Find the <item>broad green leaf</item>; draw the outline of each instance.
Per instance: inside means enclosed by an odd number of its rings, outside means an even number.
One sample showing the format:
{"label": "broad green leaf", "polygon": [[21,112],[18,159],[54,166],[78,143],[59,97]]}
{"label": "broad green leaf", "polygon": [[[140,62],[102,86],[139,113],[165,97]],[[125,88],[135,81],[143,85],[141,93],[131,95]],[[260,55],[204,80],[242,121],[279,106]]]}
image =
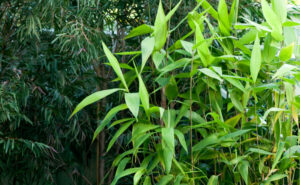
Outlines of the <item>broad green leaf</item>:
{"label": "broad green leaf", "polygon": [[216,134],[213,134],[211,135],[207,137],[206,137],[199,142],[195,145],[193,147],[193,152],[200,151],[201,151],[207,147],[211,145],[217,144],[219,142],[218,138]]}
{"label": "broad green leaf", "polygon": [[152,58],[155,66],[158,71],[160,71],[160,70],[162,67],[163,61],[165,57],[165,55],[160,52],[157,51],[153,53]]}
{"label": "broad green leaf", "polygon": [[274,155],[273,153],[257,148],[250,148],[248,151],[250,152],[257,153],[265,155]]}
{"label": "broad green leaf", "polygon": [[132,140],[134,140],[138,137],[142,135],[143,135],[147,134],[145,133],[151,130],[155,129],[159,127],[159,125],[147,124],[142,123],[138,123],[134,125],[132,131]]}
{"label": "broad green leaf", "polygon": [[241,118],[242,116],[242,114],[239,114],[233,117],[231,117],[231,118],[226,120],[225,123],[226,124],[232,127],[233,129],[235,127]]}
{"label": "broad green leaf", "polygon": [[138,75],[139,83],[139,95],[143,106],[147,115],[148,115],[148,111],[150,106],[149,103],[149,95],[146,87],[140,75]]}
{"label": "broad green leaf", "polygon": [[174,183],[174,185],[180,185],[181,182],[184,177],[183,175],[178,175],[175,180]]}
{"label": "broad green leaf", "polygon": [[285,109],[274,107],[273,107],[269,109],[264,113],[264,115],[262,119],[265,120],[266,120],[266,119],[270,112],[276,112],[285,111]]}
{"label": "broad green leaf", "polygon": [[218,9],[218,21],[220,30],[224,35],[229,36],[230,34],[230,28],[229,21],[228,10],[225,0],[219,0]]}
{"label": "broad green leaf", "polygon": [[218,176],[214,175],[212,175],[209,179],[207,185],[218,185]]}
{"label": "broad green leaf", "polygon": [[[197,51],[204,66],[205,67],[206,67],[210,64],[213,59],[209,50],[208,45],[206,41],[203,36],[202,32],[200,28],[200,25],[195,21],[194,20],[195,27],[196,43],[194,43],[199,46],[197,46]],[[197,43],[201,43],[201,44],[198,45],[199,44]]]}
{"label": "broad green leaf", "polygon": [[120,172],[118,175],[116,174],[114,179],[110,185],[114,185],[117,184],[118,180],[123,177],[126,176],[133,174],[140,170],[142,168],[129,168],[131,169],[127,169],[125,170]]}
{"label": "broad green leaf", "polygon": [[283,156],[285,156],[282,158],[286,159],[284,158],[290,158],[294,156],[294,155],[297,156],[294,154],[298,154],[299,157],[300,151],[300,145],[295,145],[297,146],[293,146],[286,150],[286,151]]}
{"label": "broad green leaf", "polygon": [[239,101],[239,97],[238,94],[234,92],[230,92],[230,98],[233,104],[237,109],[238,110],[241,112],[244,112],[244,108],[240,100]]}
{"label": "broad green leaf", "polygon": [[82,109],[88,105],[89,105],[99,100],[103,99],[103,98],[116,92],[121,90],[123,89],[108,89],[110,90],[105,90],[96,92],[83,99],[76,107],[75,110],[74,110],[69,118],[69,119],[75,114]]}
{"label": "broad green leaf", "polygon": [[165,14],[163,8],[161,0],[160,0],[158,10],[155,21],[154,26],[154,31],[155,45],[154,50],[157,51],[161,50],[166,42],[167,38],[167,23]]}
{"label": "broad green leaf", "polygon": [[233,0],[233,1],[230,11],[229,18],[230,26],[231,26],[236,23],[238,15],[239,5],[239,0]]}
{"label": "broad green leaf", "polygon": [[271,176],[265,181],[268,183],[270,182],[279,180],[288,176],[284,174],[275,174]]}
{"label": "broad green leaf", "polygon": [[193,43],[182,40],[181,39],[181,43],[183,47],[188,53],[192,55],[194,53],[193,48],[194,44]]}
{"label": "broad green leaf", "polygon": [[144,24],[142,25],[141,25],[131,30],[129,34],[124,38],[127,39],[138,36],[146,34],[153,32],[153,28],[151,26]]}
{"label": "broad green leaf", "polygon": [[146,171],[146,169],[140,169],[140,170],[136,172],[133,179],[134,183],[134,185],[138,185],[139,182],[142,176]]}
{"label": "broad green leaf", "polygon": [[286,21],[287,15],[287,5],[286,0],[274,0],[270,1],[272,2],[272,8],[273,10],[279,18],[282,24],[283,23]]}
{"label": "broad green leaf", "polygon": [[134,116],[136,119],[137,117],[139,112],[139,108],[140,102],[139,93],[126,93],[125,96],[125,101],[128,107],[128,108]]}
{"label": "broad green leaf", "polygon": [[173,178],[173,176],[171,175],[168,175],[164,176],[160,179],[158,184],[156,185],[168,185],[169,183]]}
{"label": "broad green leaf", "polygon": [[176,80],[175,79],[172,75],[171,77],[167,85],[166,86],[165,91],[166,97],[169,98],[167,99],[171,101],[173,100],[177,97],[179,92]]}
{"label": "broad green leaf", "polygon": [[294,49],[294,43],[291,44],[281,49],[280,52],[279,57],[281,61],[287,61],[291,59]]}
{"label": "broad green leaf", "polygon": [[142,64],[140,73],[141,72],[142,72],[145,65],[147,61],[151,55],[153,51],[155,42],[155,39],[152,37],[148,37],[144,39],[141,44],[142,56]]}
{"label": "broad green leaf", "polygon": [[126,156],[133,153],[133,149],[129,150],[128,150],[117,156],[113,162],[112,166],[114,166],[118,165],[121,160]]}
{"label": "broad green leaf", "polygon": [[177,137],[178,138],[180,143],[186,152],[187,154],[188,152],[187,145],[185,139],[184,134],[180,131],[176,129],[175,128],[174,132]]}
{"label": "broad green leaf", "polygon": [[247,129],[245,130],[239,130],[235,132],[227,134],[228,135],[223,136],[220,138],[219,139],[220,141],[224,141],[228,139],[230,139],[241,136],[251,131],[251,129]]}
{"label": "broad green leaf", "polygon": [[289,72],[295,69],[297,69],[297,67],[289,64],[283,64],[277,71],[273,76],[272,79],[280,78],[284,76],[284,75],[288,75],[290,74]]}
{"label": "broad green leaf", "polygon": [[117,131],[113,137],[110,141],[107,148],[107,152],[109,151],[120,135],[135,121],[131,121],[129,122],[128,122],[122,125]]}
{"label": "broad green leaf", "polygon": [[242,92],[246,92],[245,88],[244,87],[239,80],[234,79],[229,77],[224,77],[224,79],[234,86],[241,90]]}
{"label": "broad green leaf", "polygon": [[214,78],[220,81],[220,82],[224,81],[219,77],[219,75],[215,73],[215,72],[210,69],[206,68],[201,68],[203,69],[198,69],[199,71],[212,78]]}
{"label": "broad green leaf", "polygon": [[258,36],[257,36],[253,47],[251,55],[250,68],[251,75],[254,82],[256,82],[257,77],[260,70],[261,64],[261,57],[260,42]]}
{"label": "broad green leaf", "polygon": [[270,7],[266,0],[261,0],[261,2],[263,13],[264,16],[267,21],[267,22],[272,28],[272,33],[271,33],[273,37],[277,40],[281,41],[283,39],[282,36],[282,30],[280,18],[278,17]]}
{"label": "broad green leaf", "polygon": [[113,118],[117,113],[128,108],[126,104],[122,104],[120,105],[119,105],[110,110],[105,117],[98,127],[95,131],[93,137],[93,141],[95,140],[97,136],[104,128]]}
{"label": "broad green leaf", "polygon": [[180,59],[177,61],[168,65],[163,68],[162,68],[160,72],[161,72],[158,78],[159,78],[168,72],[169,72],[184,66],[188,64],[188,63],[192,60],[187,58],[183,58],[181,59]]}
{"label": "broad green leaf", "polygon": [[170,127],[168,128],[162,128],[161,133],[162,131],[162,144],[163,150],[164,162],[166,169],[166,171],[167,175],[170,171],[172,163],[172,161],[174,154],[174,129]]}
{"label": "broad green leaf", "polygon": [[284,151],[284,148],[285,142],[280,142],[279,147],[278,147],[276,155],[272,165],[271,171],[273,171],[278,163]]}
{"label": "broad green leaf", "polygon": [[210,15],[217,20],[218,20],[219,16],[218,17],[218,12],[206,1],[208,0],[197,0],[198,3],[202,3],[201,6],[206,10],[207,10]]}
{"label": "broad green leaf", "polygon": [[247,185],[249,184],[248,179],[248,174],[249,162],[247,161],[243,161],[238,165],[238,169],[241,175],[244,180],[246,185]]}
{"label": "broad green leaf", "polygon": [[152,185],[151,182],[151,178],[148,176],[147,176],[144,181],[143,185]]}
{"label": "broad green leaf", "polygon": [[120,79],[124,86],[128,93],[128,91],[129,91],[124,77],[120,67],[119,63],[115,57],[110,51],[107,47],[103,41],[102,43],[103,49],[112,67],[117,75]]}

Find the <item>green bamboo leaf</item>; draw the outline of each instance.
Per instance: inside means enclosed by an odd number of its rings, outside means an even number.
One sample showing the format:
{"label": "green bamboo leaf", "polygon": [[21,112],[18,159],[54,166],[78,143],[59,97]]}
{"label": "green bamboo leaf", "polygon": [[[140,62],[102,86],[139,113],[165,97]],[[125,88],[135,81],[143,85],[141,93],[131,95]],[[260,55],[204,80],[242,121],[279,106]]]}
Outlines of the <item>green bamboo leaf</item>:
{"label": "green bamboo leaf", "polygon": [[95,140],[97,136],[104,128],[113,118],[117,113],[128,108],[126,104],[122,104],[120,105],[119,105],[110,110],[105,117],[98,127],[95,131],[93,137],[93,141]]}
{"label": "green bamboo leaf", "polygon": [[230,34],[230,28],[229,21],[228,10],[225,0],[219,0],[218,9],[218,20],[220,31],[225,35],[229,36]]}
{"label": "green bamboo leaf", "polygon": [[251,131],[251,129],[247,129],[245,130],[239,130],[235,132],[227,134],[228,135],[223,136],[218,140],[223,141],[230,139],[241,136]]}
{"label": "green bamboo leaf", "polygon": [[273,37],[277,40],[281,41],[283,39],[282,34],[282,27],[280,19],[274,12],[270,7],[266,0],[261,0],[262,10],[263,10],[263,14],[268,24],[272,27],[272,31],[271,33]]}
{"label": "green bamboo leaf", "polygon": [[139,85],[139,94],[142,104],[147,115],[148,115],[148,111],[150,106],[149,103],[149,95],[146,87],[140,75],[138,75]]}
{"label": "green bamboo leaf", "polygon": [[172,161],[174,154],[174,129],[170,127],[168,128],[162,128],[161,132],[162,134],[162,144],[163,150],[164,162],[167,174],[169,173],[171,169]]}
{"label": "green bamboo leaf", "polygon": [[167,175],[162,177],[157,185],[167,185],[173,178],[173,176],[171,175]]}
{"label": "green bamboo leaf", "polygon": [[194,53],[193,50],[193,45],[194,47],[193,43],[182,40],[181,39],[181,44],[186,51],[190,54],[192,55]]}
{"label": "green bamboo leaf", "polygon": [[215,73],[215,72],[210,69],[206,68],[201,68],[203,69],[198,69],[199,71],[212,78],[214,78],[220,81],[220,82],[224,81],[219,77],[219,75]]}
{"label": "green bamboo leaf", "polygon": [[238,110],[241,112],[244,112],[244,108],[240,100],[239,101],[239,97],[238,94],[234,92],[230,92],[230,98],[233,104],[237,109]]}
{"label": "green bamboo leaf", "polygon": [[167,36],[167,23],[165,14],[163,8],[161,0],[160,1],[154,25],[154,31],[155,45],[154,50],[157,51],[161,50],[166,42]]}
{"label": "green bamboo leaf", "polygon": [[288,75],[290,74],[289,72],[295,69],[297,69],[297,67],[292,65],[287,64],[283,64],[277,71],[273,76],[272,79],[275,79],[283,77],[284,75]]}
{"label": "green bamboo leaf", "polygon": [[249,183],[248,178],[248,174],[249,162],[247,161],[243,161],[238,165],[238,169],[241,175],[244,180],[246,185],[250,184]]}
{"label": "green bamboo leaf", "polygon": [[146,34],[151,33],[153,32],[153,28],[151,26],[145,24],[141,25],[131,30],[129,34],[124,38],[127,39],[138,36]]}
{"label": "green bamboo leaf", "polygon": [[236,23],[238,15],[239,5],[239,0],[233,0],[233,1],[230,11],[229,17],[230,25],[234,25]]}
{"label": "green bamboo leaf", "polygon": [[275,155],[272,153],[258,148],[251,148],[247,151],[260,154],[265,155]]}
{"label": "green bamboo leaf", "polygon": [[175,128],[174,132],[177,137],[178,138],[180,143],[186,152],[187,154],[188,152],[187,145],[185,139],[184,134],[180,131],[176,129]]}
{"label": "green bamboo leaf", "polygon": [[239,114],[233,117],[231,117],[231,118],[226,120],[225,123],[226,124],[232,127],[233,129],[235,127],[241,118],[242,116],[242,114]]}
{"label": "green bamboo leaf", "polygon": [[[199,25],[196,21],[194,21],[195,27],[196,28],[195,31],[196,39],[197,51],[204,66],[205,67],[206,67],[212,62],[213,58],[209,50],[208,45],[206,41],[203,36],[202,32]],[[197,44],[200,43],[202,44]]]}
{"label": "green bamboo leaf", "polygon": [[264,113],[264,115],[262,119],[265,120],[266,120],[266,119],[270,112],[276,112],[285,111],[285,109],[274,107],[273,107],[269,109]]}
{"label": "green bamboo leaf", "polygon": [[116,141],[121,134],[135,121],[131,121],[129,122],[128,122],[122,125],[117,131],[113,137],[110,141],[108,145],[106,153],[107,152],[108,152]]}
{"label": "green bamboo leaf", "polygon": [[208,183],[206,184],[209,185],[217,185],[218,183],[218,176],[214,175],[212,175],[209,179]]}
{"label": "green bamboo leaf", "polygon": [[276,181],[286,177],[288,176],[284,174],[275,174],[271,176],[264,182],[269,183],[273,181]]}
{"label": "green bamboo leaf", "polygon": [[224,77],[224,79],[234,86],[241,90],[242,92],[246,92],[245,88],[244,87],[239,80],[234,79],[229,77]]}
{"label": "green bamboo leaf", "polygon": [[260,42],[258,36],[256,36],[256,38],[251,55],[250,68],[251,75],[254,82],[256,82],[257,77],[260,70],[261,64],[261,55]]}
{"label": "green bamboo leaf", "polygon": [[127,169],[121,172],[117,175],[115,175],[115,177],[111,184],[109,185],[116,185],[119,179],[126,176],[133,174],[142,169],[140,168],[129,168],[131,169]]}
{"label": "green bamboo leaf", "polygon": [[103,49],[112,67],[117,75],[120,79],[124,86],[127,91],[128,92],[129,92],[126,82],[120,67],[119,63],[115,57],[110,51],[107,47],[103,41],[102,43]]}
{"label": "green bamboo leaf", "polygon": [[206,137],[199,142],[195,145],[193,147],[193,152],[200,151],[201,151],[205,148],[211,145],[217,144],[219,142],[218,138],[216,134],[213,134],[211,135],[207,137]]}
{"label": "green bamboo leaf", "polygon": [[136,119],[137,117],[139,112],[139,108],[140,102],[139,93],[126,93],[125,96],[125,101],[129,109],[134,116]]}
{"label": "green bamboo leaf", "polygon": [[155,43],[155,39],[152,37],[148,37],[144,39],[141,44],[142,56],[142,64],[140,73],[141,72],[142,72],[145,65],[147,61],[151,55],[153,51]]}
{"label": "green bamboo leaf", "polygon": [[75,110],[74,110],[69,118],[69,119],[75,114],[82,109],[88,105],[89,105],[104,98],[105,97],[123,89],[108,89],[110,90],[105,90],[96,92],[83,99],[76,107]]}
{"label": "green bamboo leaf", "polygon": [[286,0],[274,0],[270,1],[272,2],[272,8],[273,10],[279,18],[282,24],[283,23],[286,21],[287,15],[287,5]]}
{"label": "green bamboo leaf", "polygon": [[218,17],[218,12],[206,1],[208,0],[197,0],[198,3],[202,3],[201,6],[206,10],[207,10],[210,15],[217,20],[218,20],[219,16]]}
{"label": "green bamboo leaf", "polygon": [[147,176],[144,181],[143,185],[152,185],[151,182],[151,178],[148,176]]}
{"label": "green bamboo leaf", "polygon": [[165,21],[169,21],[174,14],[176,12],[180,5],[182,1],[183,0],[180,0],[178,4],[177,2],[177,4],[166,16],[166,17]]}
{"label": "green bamboo leaf", "polygon": [[271,171],[273,171],[278,163],[284,151],[284,148],[285,142],[280,142],[279,147],[278,147],[274,161],[272,165],[272,167]]}
{"label": "green bamboo leaf", "polygon": [[143,168],[141,169],[135,173],[133,180],[134,181],[134,185],[138,185],[139,182],[142,176],[146,171],[147,170]]}
{"label": "green bamboo leaf", "polygon": [[290,60],[293,54],[294,48],[294,43],[291,44],[281,49],[280,52],[279,57],[281,61],[286,61]]}

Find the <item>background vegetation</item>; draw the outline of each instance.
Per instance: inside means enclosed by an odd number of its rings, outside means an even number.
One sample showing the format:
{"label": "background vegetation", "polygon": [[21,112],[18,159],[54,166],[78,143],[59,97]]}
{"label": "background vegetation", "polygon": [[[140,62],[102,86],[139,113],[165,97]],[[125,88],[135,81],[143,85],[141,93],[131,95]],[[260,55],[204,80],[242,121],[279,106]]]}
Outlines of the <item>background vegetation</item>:
{"label": "background vegetation", "polygon": [[[287,5],[282,0],[264,1],[171,1],[152,1],[118,0],[114,1],[84,0],[47,0],[31,1],[0,1],[0,146],[0,184],[168,184],[300,184],[298,124],[300,104],[299,89],[299,9],[293,0]],[[77,114],[68,119],[74,109]],[[83,98],[98,91],[87,99]]]}

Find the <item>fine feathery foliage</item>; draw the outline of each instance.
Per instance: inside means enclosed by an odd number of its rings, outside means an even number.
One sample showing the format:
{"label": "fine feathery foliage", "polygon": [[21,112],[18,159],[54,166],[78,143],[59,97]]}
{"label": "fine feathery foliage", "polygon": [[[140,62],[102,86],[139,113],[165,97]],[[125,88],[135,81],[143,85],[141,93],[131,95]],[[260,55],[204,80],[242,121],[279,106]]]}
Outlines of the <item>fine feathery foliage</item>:
{"label": "fine feathery foliage", "polygon": [[[121,64],[107,46],[103,43],[103,49],[110,65],[118,78],[114,81],[120,81],[119,89],[104,90],[97,92],[83,100],[76,108],[75,113],[87,105],[97,101],[107,95],[118,92],[122,98],[119,105],[112,109],[100,123],[94,137],[104,129],[115,129],[107,150],[111,150],[120,136],[129,137],[122,147],[123,152],[112,162],[116,169],[112,185],[116,184],[129,176],[133,185],[142,184],[146,185],[157,184],[161,185],[172,184],[206,184],[210,185],[251,184],[300,184],[299,156],[300,152],[299,139],[299,115],[300,105],[299,82],[300,78],[299,63],[300,50],[295,27],[300,25],[288,16],[287,3],[283,0],[272,0],[270,4],[265,0],[261,0],[258,6],[263,16],[255,21],[240,17],[240,1],[234,0],[229,7],[224,0],[220,0],[216,9],[205,0],[198,1],[198,7],[202,7],[202,12],[197,8],[188,13],[184,19],[177,23],[189,27],[189,33],[180,35],[179,41],[172,39],[173,33],[170,24],[172,16],[181,5],[181,1],[166,14],[161,1],[158,7],[156,19],[153,26],[144,24],[134,29],[128,34],[127,39],[142,35],[147,35],[140,43],[141,47],[140,51],[122,53],[134,56],[125,64]],[[112,122],[113,116],[124,112],[119,120]]]}

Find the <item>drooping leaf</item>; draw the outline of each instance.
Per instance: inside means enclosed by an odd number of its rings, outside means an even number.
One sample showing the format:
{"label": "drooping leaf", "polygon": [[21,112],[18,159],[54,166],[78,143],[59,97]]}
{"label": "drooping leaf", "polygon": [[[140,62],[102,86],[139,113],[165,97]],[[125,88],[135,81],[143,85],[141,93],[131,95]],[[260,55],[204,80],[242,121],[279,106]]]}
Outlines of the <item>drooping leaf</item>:
{"label": "drooping leaf", "polygon": [[107,148],[107,152],[109,151],[120,135],[135,121],[130,121],[126,123],[121,126],[117,131],[113,137],[110,141]]}
{"label": "drooping leaf", "polygon": [[285,75],[287,75],[291,73],[287,73],[295,69],[297,69],[297,67],[289,64],[283,64],[272,77],[272,79],[280,78],[284,76]]}
{"label": "drooping leaf", "polygon": [[114,93],[123,89],[108,89],[110,90],[105,90],[96,92],[83,99],[76,107],[75,110],[74,110],[69,118],[69,119],[75,114],[82,109],[88,105],[89,105],[104,98],[105,97]]}
{"label": "drooping leaf", "polygon": [[288,1],[285,0],[274,0],[270,1],[272,2],[272,8],[273,10],[279,18],[282,24],[283,23],[286,21],[287,15],[287,6],[286,2]]}
{"label": "drooping leaf", "polygon": [[164,44],[166,43],[167,37],[167,23],[165,14],[163,8],[161,0],[160,1],[154,25],[154,31],[155,45],[154,50],[157,51],[158,51],[163,48]]}
{"label": "drooping leaf", "polygon": [[124,38],[127,39],[138,36],[146,34],[153,32],[153,28],[151,26],[144,24],[142,25],[141,25],[131,30],[129,34]]}
{"label": "drooping leaf", "polygon": [[153,51],[155,42],[155,39],[152,37],[148,37],[144,39],[141,44],[142,56],[142,61],[141,72],[142,72],[145,65],[148,59],[151,55]]}
{"label": "drooping leaf", "polygon": [[250,184],[249,183],[248,178],[248,173],[249,163],[248,161],[244,161],[244,160],[238,165],[238,169],[242,177],[245,182],[246,185]]}
{"label": "drooping leaf", "polygon": [[126,93],[125,96],[125,101],[129,109],[134,116],[136,118],[137,118],[139,111],[140,100],[139,93]]}
{"label": "drooping leaf", "polygon": [[127,91],[127,92],[129,91],[124,77],[121,69],[119,63],[115,57],[110,51],[107,47],[103,41],[102,43],[103,49],[109,61],[109,62],[117,75],[120,79],[122,83]]}
{"label": "drooping leaf", "polygon": [[291,59],[294,49],[294,43],[291,44],[285,47],[280,50],[279,57],[281,61],[287,61]]}
{"label": "drooping leaf", "polygon": [[214,78],[220,81],[221,83],[223,81],[215,72],[210,69],[206,68],[201,68],[203,69],[198,69],[199,71],[212,78]]}
{"label": "drooping leaf", "polygon": [[117,113],[128,108],[126,104],[122,104],[120,105],[119,105],[110,110],[105,117],[101,123],[100,121],[100,124],[95,131],[93,137],[93,141],[95,140],[98,135],[104,128],[113,118]]}

